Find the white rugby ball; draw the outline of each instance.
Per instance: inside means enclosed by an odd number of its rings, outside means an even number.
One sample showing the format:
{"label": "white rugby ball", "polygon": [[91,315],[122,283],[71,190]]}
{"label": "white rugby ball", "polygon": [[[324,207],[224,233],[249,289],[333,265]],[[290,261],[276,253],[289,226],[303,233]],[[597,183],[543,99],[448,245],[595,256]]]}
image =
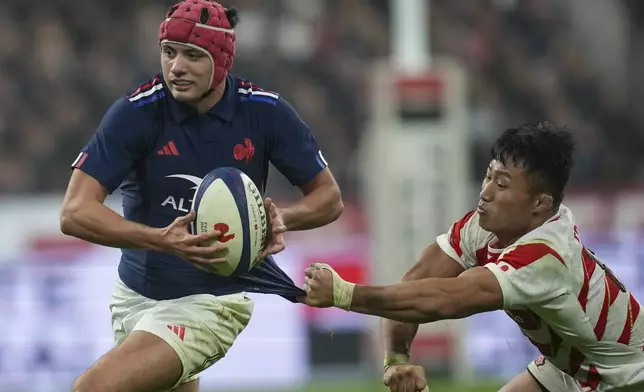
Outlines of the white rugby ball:
{"label": "white rugby ball", "polygon": [[192,206],[197,215],[191,230],[195,234],[205,233],[216,230],[221,232],[220,238],[212,243],[224,243],[228,247],[222,254],[227,262],[211,265],[215,273],[224,276],[236,276],[246,273],[258,263],[257,258],[261,251],[267,236],[267,217],[261,193],[252,180],[245,174],[236,168],[224,167],[211,171],[204,179],[196,191]]}

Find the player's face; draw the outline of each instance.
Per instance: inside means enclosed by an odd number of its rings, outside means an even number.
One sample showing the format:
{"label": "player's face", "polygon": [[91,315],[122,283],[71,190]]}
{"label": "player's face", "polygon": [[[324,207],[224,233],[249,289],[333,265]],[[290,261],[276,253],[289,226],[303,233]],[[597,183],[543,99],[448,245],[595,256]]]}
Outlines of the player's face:
{"label": "player's face", "polygon": [[504,165],[494,159],[488,167],[486,175],[483,181],[479,204],[477,211],[480,217],[479,223],[482,228],[495,234],[501,239],[515,240],[530,230],[529,228],[532,223],[535,210],[535,201],[536,197],[531,190],[527,174],[521,166],[515,166],[511,160]]}
{"label": "player's face", "polygon": [[204,51],[187,46],[178,44],[164,43],[161,47],[161,60],[163,75],[166,83],[175,99],[184,102],[197,102],[210,87],[209,83],[212,75],[212,65],[209,57]]}

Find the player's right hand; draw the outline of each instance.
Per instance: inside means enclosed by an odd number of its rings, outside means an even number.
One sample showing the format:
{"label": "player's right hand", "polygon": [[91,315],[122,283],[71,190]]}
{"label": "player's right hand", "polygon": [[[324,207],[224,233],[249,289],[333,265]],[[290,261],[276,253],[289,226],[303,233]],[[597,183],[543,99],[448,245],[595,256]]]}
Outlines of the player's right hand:
{"label": "player's right hand", "polygon": [[385,386],[389,387],[390,392],[421,392],[428,391],[428,385],[426,379],[424,367],[407,364],[397,364],[389,367],[384,373],[383,380]]}
{"label": "player's right hand", "polygon": [[226,262],[221,253],[228,248],[225,244],[218,243],[211,245],[204,245],[204,243],[208,243],[219,238],[221,234],[219,231],[214,231],[195,235],[190,233],[188,228],[190,223],[195,219],[196,215],[195,211],[190,211],[188,214],[177,218],[170,225],[165,228],[161,229],[162,237],[162,248],[167,252],[180,257],[206,272],[213,272],[212,268],[207,268],[210,264]]}
{"label": "player's right hand", "polygon": [[286,245],[285,243],[284,234],[287,230],[287,228],[284,223],[283,217],[281,211],[273,202],[271,198],[267,198],[264,200],[264,204],[267,214],[268,231],[262,251],[256,260],[264,260],[268,255],[276,254],[284,250]]}

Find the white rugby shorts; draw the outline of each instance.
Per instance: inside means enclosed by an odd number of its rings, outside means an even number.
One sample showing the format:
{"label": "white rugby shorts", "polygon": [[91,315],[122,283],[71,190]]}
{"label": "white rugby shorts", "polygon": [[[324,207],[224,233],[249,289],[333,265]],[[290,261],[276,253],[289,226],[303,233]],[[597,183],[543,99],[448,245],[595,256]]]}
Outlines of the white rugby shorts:
{"label": "white rugby shorts", "polygon": [[253,311],[254,303],[245,293],[217,296],[206,294],[193,295],[176,299],[157,301],[142,296],[129,288],[119,279],[114,290],[110,306],[114,336],[117,345],[124,341],[131,331],[140,330],[155,334],[171,346],[180,358],[183,368],[182,375],[175,386],[197,379],[200,373],[224,357],[238,336],[245,328],[250,320]]}
{"label": "white rugby shorts", "polygon": [[577,381],[570,376],[566,374],[544,358],[541,357],[533,361],[528,365],[528,370],[532,376],[550,392],[584,392],[584,391]]}
{"label": "white rugby shorts", "polygon": [[[573,378],[559,369],[546,359],[541,357],[533,361],[528,366],[528,371],[550,392],[586,392],[591,391],[589,387],[583,387]],[[609,389],[615,392],[639,392],[643,390],[642,385],[638,383],[640,385],[631,384],[630,386],[616,387]],[[595,391],[600,392],[607,390],[601,387]]]}

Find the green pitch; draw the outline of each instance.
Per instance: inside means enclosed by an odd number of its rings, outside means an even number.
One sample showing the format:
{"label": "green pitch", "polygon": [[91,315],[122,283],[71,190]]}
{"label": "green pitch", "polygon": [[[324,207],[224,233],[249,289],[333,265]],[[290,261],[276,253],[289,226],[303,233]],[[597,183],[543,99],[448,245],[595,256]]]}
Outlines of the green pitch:
{"label": "green pitch", "polygon": [[[289,392],[386,392],[389,390],[380,383],[354,382],[315,382],[306,387]],[[497,383],[489,383],[481,382],[469,387],[452,383],[434,381],[430,383],[430,392],[497,392],[502,385]],[[277,391],[263,391],[266,392],[279,392]]]}

